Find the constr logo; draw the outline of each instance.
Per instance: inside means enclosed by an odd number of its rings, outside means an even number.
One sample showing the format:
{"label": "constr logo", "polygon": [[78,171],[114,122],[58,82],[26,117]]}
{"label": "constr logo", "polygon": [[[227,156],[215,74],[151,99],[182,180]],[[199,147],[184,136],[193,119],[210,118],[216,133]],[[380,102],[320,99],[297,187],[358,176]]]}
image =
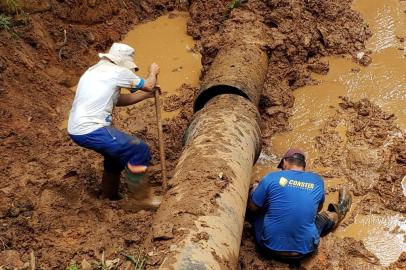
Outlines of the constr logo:
{"label": "constr logo", "polygon": [[288,180],[286,178],[282,177],[281,177],[279,181],[279,185],[283,187],[287,185],[286,184],[288,183]]}

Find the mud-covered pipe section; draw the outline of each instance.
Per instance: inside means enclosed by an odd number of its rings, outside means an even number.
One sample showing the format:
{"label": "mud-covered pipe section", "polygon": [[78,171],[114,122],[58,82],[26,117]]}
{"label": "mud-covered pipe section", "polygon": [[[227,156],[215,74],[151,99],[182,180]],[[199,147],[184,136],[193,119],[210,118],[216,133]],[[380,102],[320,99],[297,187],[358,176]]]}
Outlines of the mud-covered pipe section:
{"label": "mud-covered pipe section", "polygon": [[244,45],[225,48],[220,50],[213,62],[202,83],[200,90],[194,103],[194,108],[195,112],[201,109],[209,100],[215,96],[227,93],[239,95],[245,97],[251,101],[254,105],[258,105],[262,91],[265,76],[267,71],[268,63],[268,58],[265,52],[258,45],[252,44],[248,45]]}
{"label": "mud-covered pipe section", "polygon": [[151,235],[147,242],[151,240],[153,253],[159,259],[151,269],[180,269],[184,270],[209,269],[237,269],[237,265],[251,175],[253,166],[261,150],[261,136],[259,126],[260,117],[257,108],[268,68],[268,57],[257,42],[246,42],[224,47],[219,51],[203,81],[201,89],[194,102],[195,115],[185,134],[185,146],[170,182],[170,187],[154,219]]}

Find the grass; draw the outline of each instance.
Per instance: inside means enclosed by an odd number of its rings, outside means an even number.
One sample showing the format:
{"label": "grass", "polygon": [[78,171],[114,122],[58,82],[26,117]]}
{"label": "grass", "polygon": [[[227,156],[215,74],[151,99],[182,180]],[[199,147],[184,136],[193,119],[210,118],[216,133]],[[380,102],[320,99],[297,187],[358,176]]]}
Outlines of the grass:
{"label": "grass", "polygon": [[12,18],[4,14],[1,14],[0,12],[0,30],[5,30],[9,32],[12,30],[13,23],[12,22]]}
{"label": "grass", "polygon": [[230,9],[234,9],[239,7],[241,3],[241,0],[233,0],[230,4]]}
{"label": "grass", "polygon": [[69,265],[66,269],[67,270],[79,270],[79,267],[75,264],[77,263],[73,263]]}
{"label": "grass", "polygon": [[18,37],[17,33],[13,31],[13,19],[12,17],[7,15],[8,14],[19,14],[20,8],[19,10],[18,0],[0,0],[0,31],[5,30],[11,33],[14,37]]}
{"label": "grass", "polygon": [[16,0],[0,0],[0,7],[4,9],[4,11],[14,13],[18,11],[18,1]]}

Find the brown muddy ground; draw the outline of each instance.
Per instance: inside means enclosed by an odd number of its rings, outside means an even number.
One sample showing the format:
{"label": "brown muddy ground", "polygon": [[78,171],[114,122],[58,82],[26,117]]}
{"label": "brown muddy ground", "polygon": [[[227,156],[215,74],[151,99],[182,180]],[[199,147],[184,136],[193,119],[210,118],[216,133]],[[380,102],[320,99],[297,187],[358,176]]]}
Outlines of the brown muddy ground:
{"label": "brown muddy ground", "polygon": [[[395,213],[402,214],[406,212],[406,198],[403,193],[400,183],[406,172],[405,156],[406,152],[405,138],[406,134],[394,124],[395,116],[384,111],[366,99],[355,102],[343,97],[340,105],[335,114],[328,119],[315,141],[315,145],[321,156],[315,161],[315,165],[325,168],[320,172],[327,183],[331,179],[344,178],[348,180],[350,189],[356,197],[357,203],[341,226],[347,226],[354,222],[355,214],[383,214],[391,210]],[[340,238],[332,234],[322,238],[318,252],[301,264],[304,269],[385,269],[380,264],[379,259],[366,249],[361,241],[357,241],[351,238]],[[241,269],[290,269],[287,265],[268,260],[262,256],[256,257],[249,255],[255,248],[248,223],[246,227],[240,258]],[[395,263],[391,264],[387,269],[405,269],[405,251]],[[327,189],[327,193],[337,191],[337,186]]]}
{"label": "brown muddy ground", "polygon": [[[21,1],[24,12],[13,17],[14,33],[0,30],[0,112],[3,119],[0,125],[0,253],[0,265],[23,266],[29,259],[30,251],[34,252],[39,269],[63,269],[73,260],[100,260],[102,251],[109,260],[136,252],[148,233],[154,213],[150,211],[135,211],[127,206],[127,200],[116,202],[98,200],[96,195],[101,174],[101,159],[97,154],[81,149],[73,144],[60,124],[70,107],[73,97],[71,88],[85,69],[97,60],[97,52],[105,50],[112,42],[120,40],[133,25],[156,17],[174,9],[188,9],[191,15],[187,30],[197,41],[197,47],[202,52],[203,75],[208,68],[220,47],[230,45],[223,37],[225,25],[236,33],[242,24],[265,24],[269,36],[261,42],[271,58],[261,108],[264,139],[287,128],[289,110],[294,101],[291,91],[306,84],[315,83],[310,76],[311,72],[326,73],[329,65],[319,57],[333,54],[354,53],[364,50],[364,42],[371,34],[359,15],[350,9],[350,1],[250,0],[231,12],[228,1],[185,1],[155,0],[46,1]],[[325,172],[325,176],[343,173],[349,176],[355,164],[363,168],[374,166],[374,182],[358,181],[360,174],[351,181],[353,190],[361,195],[367,193],[364,205],[377,210],[386,208],[405,213],[405,203],[397,184],[397,176],[404,175],[406,154],[402,140],[393,135],[397,132],[392,123],[392,118],[367,101],[356,103],[344,100],[335,120],[331,120],[318,140],[318,147],[325,149],[326,155],[337,149],[341,150],[338,159],[342,173],[335,169]],[[363,247],[362,243],[349,238],[339,239],[330,235],[323,239],[321,247],[316,257],[301,266],[308,269],[380,269],[378,260]],[[180,152],[183,132],[191,118],[194,89],[184,85],[179,96],[165,97],[165,109],[169,111],[181,110],[179,115],[164,124],[168,151],[169,169],[173,169]],[[147,101],[139,108],[125,109],[127,116],[125,122],[119,109],[115,121],[117,126],[146,140],[150,145],[154,155],[153,164],[157,164],[157,146],[152,101]],[[288,265],[265,259],[256,254],[248,228],[244,233],[240,259],[241,269],[288,269]],[[344,147],[334,139],[334,123],[339,120],[345,122],[349,144]],[[376,160],[365,160],[357,154],[358,146],[363,151],[376,151]],[[160,173],[158,167],[152,169],[153,182],[159,186]],[[392,269],[400,269],[406,265],[404,253]],[[394,170],[382,170],[379,161],[383,161]],[[367,64],[369,60],[367,52],[361,62]],[[255,13],[255,18],[246,16],[248,10]],[[353,158],[357,163],[346,163],[347,158]],[[322,165],[330,160],[319,158]],[[67,34],[64,43],[64,29]],[[356,211],[370,211],[365,208]]]}
{"label": "brown muddy ground", "polygon": [[[0,265],[21,266],[28,261],[30,252],[34,251],[37,261],[37,266],[43,269],[64,269],[72,259],[80,262],[83,258],[100,260],[101,251],[105,250],[106,258],[115,257],[114,253],[124,249],[130,254],[132,250],[138,249],[150,223],[153,212],[136,212],[124,209],[120,204],[96,199],[98,184],[101,175],[101,159],[97,154],[80,149],[71,142],[64,129],[59,129],[73,100],[74,93],[68,88],[75,85],[80,75],[86,68],[97,60],[97,52],[107,49],[113,41],[119,41],[133,25],[145,20],[152,19],[176,7],[181,8],[175,1],[84,1],[35,1],[25,1],[28,5],[22,5],[25,12],[13,17],[14,33],[0,30],[0,114],[4,120],[0,125],[0,147],[1,151],[0,172]],[[149,142],[154,138],[147,131],[143,122],[141,126],[135,125],[127,131],[138,134]],[[166,129],[169,134],[175,132],[174,139],[178,139],[182,118],[177,125]],[[64,29],[67,33],[67,41],[64,45]],[[152,143],[153,152],[157,150]]]}

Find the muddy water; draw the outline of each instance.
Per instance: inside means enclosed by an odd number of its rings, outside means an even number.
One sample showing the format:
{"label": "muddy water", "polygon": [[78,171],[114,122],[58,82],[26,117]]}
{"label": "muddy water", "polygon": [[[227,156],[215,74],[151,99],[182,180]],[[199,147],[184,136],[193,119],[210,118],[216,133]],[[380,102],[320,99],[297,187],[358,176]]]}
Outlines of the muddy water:
{"label": "muddy water", "polygon": [[[189,14],[185,12],[176,12],[163,16],[153,21],[138,25],[126,35],[122,42],[131,46],[136,49],[135,62],[140,69],[136,74],[142,77],[146,77],[148,73],[148,67],[152,62],[156,62],[160,67],[160,72],[158,82],[162,89],[163,95],[172,94],[183,84],[187,84],[194,86],[198,86],[201,67],[201,57],[200,53],[193,52],[195,44],[192,38],[186,33],[186,26]],[[165,118],[173,118],[178,112],[167,112],[163,111],[161,115]],[[68,113],[66,117],[59,126],[61,130],[67,128],[68,117]],[[128,117],[127,110],[120,110],[120,114],[124,117]],[[70,89],[76,92],[76,85]],[[123,94],[129,92],[126,90],[122,89]]]}
{"label": "muddy water", "polygon": [[[290,119],[291,131],[277,135],[271,140],[274,151],[273,156],[263,156],[254,171],[253,181],[258,180],[268,172],[275,170],[278,160],[277,156],[281,156],[289,147],[299,147],[305,150],[308,156],[310,169],[317,171],[323,168],[314,168],[311,163],[317,158],[318,154],[314,146],[314,139],[329,116],[333,114],[338,106],[340,96],[348,96],[353,99],[367,98],[381,106],[384,110],[395,114],[397,118],[397,123],[402,129],[406,129],[406,40],[406,17],[404,13],[406,9],[406,2],[397,0],[354,0],[353,8],[359,11],[372,30],[374,36],[367,42],[367,49],[372,51],[372,64],[367,67],[360,66],[349,57],[328,57],[330,71],[326,76],[314,74],[314,78],[320,81],[320,84],[301,88],[294,92],[295,100],[293,115]],[[401,252],[406,250],[404,239],[406,223],[404,217],[389,214],[385,216],[371,215],[366,216],[357,215],[354,223],[344,229],[337,229],[336,234],[341,237],[351,237],[364,242],[365,246],[381,260],[382,265],[387,265],[396,260]],[[345,182],[345,179],[330,179],[326,182],[327,188],[336,187]],[[327,203],[337,199],[337,192],[330,192],[326,199]],[[337,132],[345,134],[346,126],[337,126]],[[355,205],[361,198],[354,198]]]}
{"label": "muddy water", "polygon": [[122,42],[134,47],[136,51],[135,60],[140,69],[137,73],[142,76],[146,76],[148,72],[148,67],[152,62],[156,62],[160,66],[159,83],[164,93],[173,93],[183,84],[188,84],[194,86],[198,86],[201,67],[201,58],[200,54],[194,52],[194,41],[186,32],[186,24],[189,17],[188,13],[173,13],[162,17],[154,21],[139,25],[129,32]]}
{"label": "muddy water", "polygon": [[377,255],[382,265],[387,266],[392,262],[397,260],[397,259],[402,252],[406,250],[406,244],[404,241],[404,234],[406,231],[406,222],[405,218],[398,215],[380,215],[370,214],[368,215],[357,215],[354,222],[348,226],[345,230],[339,230],[334,232],[341,237],[351,237],[363,241],[367,249]]}
{"label": "muddy water", "polygon": [[276,153],[280,155],[290,146],[296,145],[301,147],[308,153],[311,162],[318,154],[314,148],[313,139],[328,116],[332,114],[339,101],[339,96],[348,96],[354,99],[367,98],[381,106],[386,111],[395,113],[398,119],[397,123],[406,130],[406,74],[405,70],[406,64],[404,45],[400,38],[406,37],[406,17],[403,11],[406,7],[406,2],[395,0],[355,0],[352,8],[359,11],[370,26],[374,36],[368,41],[367,48],[373,52],[371,56],[373,61],[369,67],[363,67],[353,62],[351,58],[329,57],[330,71],[326,76],[314,75],[314,78],[320,81],[319,85],[303,87],[294,92],[295,100],[295,106],[293,110],[293,115],[290,120],[292,131],[284,133],[274,137],[273,144]]}
{"label": "muddy water", "polygon": [[[183,84],[188,84],[196,87],[199,83],[199,79],[201,67],[201,55],[194,50],[195,43],[191,37],[187,35],[186,26],[189,14],[185,12],[176,12],[161,17],[153,21],[138,25],[126,35],[122,42],[131,46],[136,49],[135,60],[140,69],[137,74],[143,77],[147,76],[149,66],[152,62],[156,62],[160,67],[160,72],[158,82],[161,87],[163,95],[174,94],[179,87]],[[162,117],[167,119],[172,118],[177,115],[178,111],[168,112],[162,111]]]}

